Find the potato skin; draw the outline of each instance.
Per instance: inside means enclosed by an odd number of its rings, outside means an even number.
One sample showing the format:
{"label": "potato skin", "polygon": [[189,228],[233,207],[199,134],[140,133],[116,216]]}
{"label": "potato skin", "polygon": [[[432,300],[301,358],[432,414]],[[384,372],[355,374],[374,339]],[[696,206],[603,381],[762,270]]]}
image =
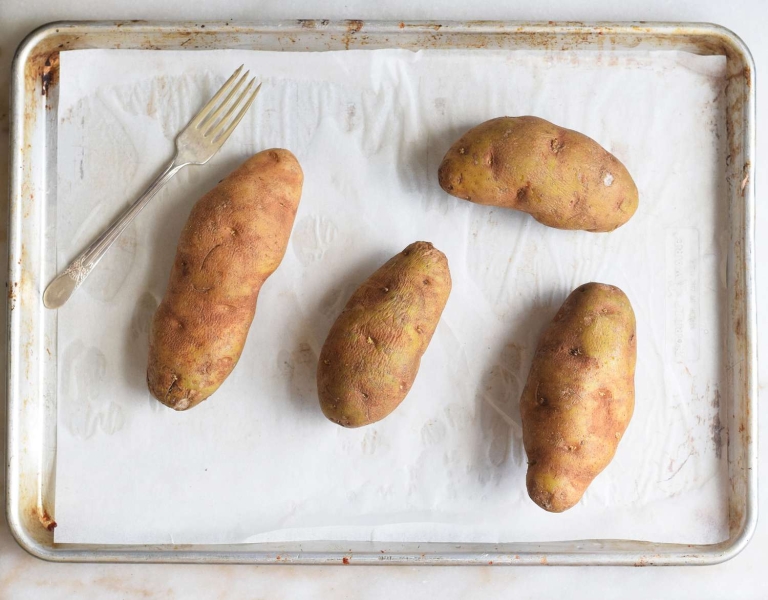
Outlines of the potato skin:
{"label": "potato skin", "polygon": [[391,413],[407,395],[417,375],[421,358],[433,336],[451,289],[451,279],[446,256],[427,242],[415,242],[384,264],[355,291],[332,327],[320,353],[317,374],[317,386],[322,411],[329,420],[345,427],[359,427],[379,421]]}
{"label": "potato skin", "polygon": [[214,393],[238,362],[256,309],[257,296],[264,281],[275,271],[284,256],[301,195],[303,174],[297,159],[286,149],[269,149],[254,155],[229,175],[196,203],[181,234],[166,293],[154,316],[151,330],[147,380],[151,394],[165,405],[178,410],[185,410],[198,404]]}
{"label": "potato skin", "polygon": [[622,163],[589,137],[533,116],[501,117],[487,121],[470,130],[449,149],[438,170],[439,183],[445,191],[457,197],[481,204],[516,209],[528,213],[541,223],[559,229],[599,232],[612,231],[628,221],[636,211],[638,204],[638,191],[632,178]]}
{"label": "potato skin", "polygon": [[526,483],[529,495],[536,504],[550,512],[561,512],[575,505],[595,477],[609,464],[628,425],[634,409],[634,379],[636,356],[636,328],[634,312],[626,295],[618,287],[597,283],[589,283],[579,287],[570,294],[540,339],[521,399],[521,412],[524,444],[528,459]]}

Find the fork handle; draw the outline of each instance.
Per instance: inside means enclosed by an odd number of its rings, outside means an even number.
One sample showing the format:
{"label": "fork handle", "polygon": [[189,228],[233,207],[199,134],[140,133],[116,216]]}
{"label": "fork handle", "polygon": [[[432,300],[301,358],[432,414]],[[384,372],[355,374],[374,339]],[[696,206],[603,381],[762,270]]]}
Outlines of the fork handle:
{"label": "fork handle", "polygon": [[48,286],[43,295],[43,303],[47,308],[54,309],[61,307],[78,287],[83,283],[93,269],[126,228],[157,193],[178,171],[188,163],[179,161],[178,154],[155,179],[141,196],[122,212],[118,218],[62,271]]}

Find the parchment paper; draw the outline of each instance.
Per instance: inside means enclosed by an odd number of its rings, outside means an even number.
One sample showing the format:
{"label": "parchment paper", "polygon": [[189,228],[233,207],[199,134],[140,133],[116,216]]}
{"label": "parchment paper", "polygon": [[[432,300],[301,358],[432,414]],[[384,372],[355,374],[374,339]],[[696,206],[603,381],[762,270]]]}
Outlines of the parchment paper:
{"label": "parchment paper", "polygon": [[[184,169],[138,218],[58,316],[58,421],[55,542],[130,543],[227,543],[309,539],[488,542],[615,538],[708,544],[728,538],[723,332],[727,208],[724,184],[724,58],[672,53],[445,51],[357,51],[322,53],[114,51],[61,53],[56,234],[59,265],[63,266],[135,198],[172,155],[174,136],[241,62],[265,83],[260,98],[223,150],[208,165]],[[291,149],[303,165],[306,186],[288,250],[281,267],[266,283],[240,364],[214,397],[189,412],[176,413],[150,398],[145,383],[148,323],[166,286],[178,236],[194,201],[251,153],[275,146]],[[528,500],[518,401],[540,332],[572,289],[591,280],[619,285],[630,297],[639,323],[635,415],[611,465],[593,483],[578,506],[561,515],[548,514]],[[522,213],[480,206],[448,196],[437,185],[436,170],[446,149],[466,129],[494,116],[534,114],[590,135],[624,162],[638,183],[642,202],[634,219],[611,234],[550,230]],[[320,412],[315,391],[316,360],[328,329],[353,290],[380,264],[414,240],[429,240],[448,255],[454,288],[410,395],[390,417],[373,426],[347,431],[327,421]]]}

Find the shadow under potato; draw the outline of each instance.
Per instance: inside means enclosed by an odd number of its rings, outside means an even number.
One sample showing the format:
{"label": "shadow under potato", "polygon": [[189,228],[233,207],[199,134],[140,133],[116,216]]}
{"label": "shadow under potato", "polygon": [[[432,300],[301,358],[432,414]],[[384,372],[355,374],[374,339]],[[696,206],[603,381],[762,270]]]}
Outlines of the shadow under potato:
{"label": "shadow under potato", "polygon": [[[380,251],[367,253],[355,266],[344,273],[333,272],[326,290],[315,305],[309,306],[307,313],[312,318],[306,318],[296,327],[286,332],[283,342],[290,350],[281,350],[277,356],[278,370],[286,379],[290,399],[299,411],[314,410],[318,416],[324,418],[320,410],[316,384],[317,363],[320,352],[331,327],[341,313],[351,296],[371,274],[392,257],[388,254]],[[314,268],[322,270],[322,262]]]}
{"label": "shadow under potato", "polygon": [[570,291],[554,294],[548,299],[531,301],[518,307],[519,317],[505,338],[505,343],[494,349],[495,358],[483,375],[475,395],[478,432],[473,460],[475,472],[482,483],[499,479],[507,469],[506,465],[510,459],[516,468],[525,469],[526,457],[523,445],[520,400],[539,339]]}
{"label": "shadow under potato", "polygon": [[459,138],[477,123],[466,123],[440,129],[433,129],[427,126],[425,134],[416,137],[409,143],[405,143],[397,168],[400,184],[406,191],[413,192],[420,194],[425,208],[429,210],[438,210],[444,215],[458,199],[446,193],[440,186],[438,180],[438,169],[447,151]]}
{"label": "shadow under potato", "polygon": [[158,305],[158,300],[151,292],[145,291],[140,297],[133,310],[125,336],[124,352],[122,353],[123,361],[124,379],[142,398],[146,398],[150,408],[157,412],[164,406],[152,396],[148,389],[146,373],[147,369],[149,342],[149,334],[153,317]]}

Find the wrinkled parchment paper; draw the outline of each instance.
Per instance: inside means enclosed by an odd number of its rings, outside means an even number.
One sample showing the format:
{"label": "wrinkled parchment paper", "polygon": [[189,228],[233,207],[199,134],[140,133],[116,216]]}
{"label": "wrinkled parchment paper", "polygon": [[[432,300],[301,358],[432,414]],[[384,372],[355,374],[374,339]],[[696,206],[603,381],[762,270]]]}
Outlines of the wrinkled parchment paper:
{"label": "wrinkled parchment paper", "polygon": [[[727,539],[727,483],[723,335],[726,227],[724,97],[724,58],[672,53],[445,51],[356,51],[323,53],[114,51],[62,52],[59,110],[56,234],[59,265],[63,266],[137,196],[172,155],[174,136],[241,62],[265,83],[256,104],[221,152],[208,165],[184,169],[138,218],[58,316],[58,417],[55,542],[132,543],[226,543],[310,539],[482,542],[617,538],[706,544]],[[150,398],[145,381],[149,321],[165,289],[178,236],[194,201],[250,154],[274,146],[291,149],[306,173],[303,197],[285,260],[264,287],[241,363],[213,398],[187,413],[176,413]],[[618,285],[630,296],[639,322],[635,415],[611,465],[595,480],[578,506],[561,515],[547,514],[528,500],[518,401],[538,336],[571,289],[590,280]],[[611,235],[549,230],[524,214],[476,205],[450,197],[438,187],[436,171],[444,151],[468,128],[494,116],[534,114],[592,136],[626,164],[640,188],[641,205],[634,219]],[[448,255],[455,287],[407,400],[385,421],[359,430],[344,430],[322,417],[315,393],[316,359],[327,332],[352,291],[380,264],[415,240],[429,240]]]}

